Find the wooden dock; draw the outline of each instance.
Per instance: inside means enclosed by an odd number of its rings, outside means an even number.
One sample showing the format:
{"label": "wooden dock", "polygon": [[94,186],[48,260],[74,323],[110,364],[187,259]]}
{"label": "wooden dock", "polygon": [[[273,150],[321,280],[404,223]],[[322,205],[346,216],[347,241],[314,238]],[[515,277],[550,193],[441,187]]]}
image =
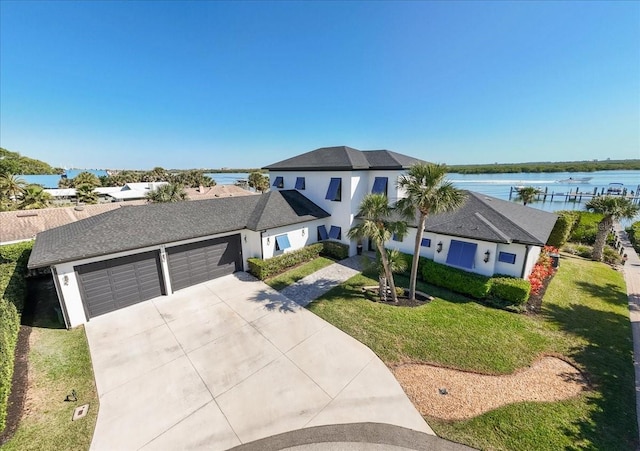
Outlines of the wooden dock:
{"label": "wooden dock", "polygon": [[[640,204],[640,185],[638,185],[635,190],[630,190],[622,187],[622,191],[618,193],[607,193],[608,187],[594,187],[592,191],[584,192],[578,187],[567,192],[560,192],[550,191],[548,187],[538,190],[535,201],[550,202],[556,201],[561,202],[577,202],[575,203],[587,202],[593,198],[605,195],[620,196],[631,200],[633,204]],[[509,200],[518,195],[518,187],[510,187]]]}

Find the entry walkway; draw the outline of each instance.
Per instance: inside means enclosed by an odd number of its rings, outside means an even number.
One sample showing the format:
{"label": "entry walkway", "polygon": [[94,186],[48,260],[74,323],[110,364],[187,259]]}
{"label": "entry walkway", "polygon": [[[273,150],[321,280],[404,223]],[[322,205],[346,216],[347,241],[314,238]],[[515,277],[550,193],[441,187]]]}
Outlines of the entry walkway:
{"label": "entry walkway", "polygon": [[640,430],[640,258],[635,251],[626,232],[621,228],[619,224],[616,224],[615,228],[628,259],[626,263],[623,267],[624,276],[627,288],[634,353],[635,382],[636,394],[636,408],[639,432]]}
{"label": "entry walkway", "polygon": [[280,293],[302,306],[305,306],[338,285],[342,283],[361,272],[363,268],[366,256],[353,256],[328,266],[314,273],[283,289]]}

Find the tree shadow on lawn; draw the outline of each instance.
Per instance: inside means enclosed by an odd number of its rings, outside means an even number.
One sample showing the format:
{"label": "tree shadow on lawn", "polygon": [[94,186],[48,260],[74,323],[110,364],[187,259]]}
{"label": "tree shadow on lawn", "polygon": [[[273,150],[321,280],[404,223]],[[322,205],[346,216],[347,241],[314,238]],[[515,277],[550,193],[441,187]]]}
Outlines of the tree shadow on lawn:
{"label": "tree shadow on lawn", "polygon": [[[569,427],[564,428],[566,435],[575,438],[576,445],[571,449],[584,449],[579,443],[589,440],[596,449],[636,449],[638,438],[635,403],[635,378],[633,364],[633,350],[629,317],[623,314],[594,309],[585,305],[575,304],[564,307],[552,304],[543,304],[542,315],[562,330],[583,339],[587,342],[585,346],[577,346],[569,350],[569,355],[583,370],[595,389],[600,395],[586,395],[586,402],[589,406],[589,415],[578,419]],[[619,287],[596,287],[588,283],[580,285],[608,302],[620,305],[622,302]]]}

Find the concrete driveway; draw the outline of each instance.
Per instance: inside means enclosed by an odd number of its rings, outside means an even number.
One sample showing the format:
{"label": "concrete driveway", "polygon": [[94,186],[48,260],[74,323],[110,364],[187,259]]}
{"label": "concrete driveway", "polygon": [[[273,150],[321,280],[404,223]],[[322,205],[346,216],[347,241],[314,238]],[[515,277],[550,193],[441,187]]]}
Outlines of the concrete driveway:
{"label": "concrete driveway", "polygon": [[86,326],[100,402],[100,408],[91,450],[133,449],[224,449],[284,432],[321,425],[370,422],[385,423],[433,434],[385,365],[365,346],[246,273],[236,274],[182,290],[171,296],[157,298],[92,320]]}

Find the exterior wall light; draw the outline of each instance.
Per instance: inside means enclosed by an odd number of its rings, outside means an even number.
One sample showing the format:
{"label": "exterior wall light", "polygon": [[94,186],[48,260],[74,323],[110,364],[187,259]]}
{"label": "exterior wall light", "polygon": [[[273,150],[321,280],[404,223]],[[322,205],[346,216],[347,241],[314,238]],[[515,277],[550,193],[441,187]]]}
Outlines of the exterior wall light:
{"label": "exterior wall light", "polygon": [[267,245],[270,245],[270,237],[267,237],[267,242],[266,240]]}
{"label": "exterior wall light", "polygon": [[436,251],[439,253],[441,252],[443,247],[443,243],[441,241],[437,243]]}
{"label": "exterior wall light", "polygon": [[490,251],[488,250],[483,254],[485,255],[484,260],[485,264],[486,263],[489,261],[490,257]]}
{"label": "exterior wall light", "polygon": [[68,275],[64,275],[63,280],[63,284],[66,286],[70,285],[69,284],[69,279]]}
{"label": "exterior wall light", "polygon": [[303,233],[301,233],[304,238],[305,234],[305,230],[303,227],[302,232]]}

